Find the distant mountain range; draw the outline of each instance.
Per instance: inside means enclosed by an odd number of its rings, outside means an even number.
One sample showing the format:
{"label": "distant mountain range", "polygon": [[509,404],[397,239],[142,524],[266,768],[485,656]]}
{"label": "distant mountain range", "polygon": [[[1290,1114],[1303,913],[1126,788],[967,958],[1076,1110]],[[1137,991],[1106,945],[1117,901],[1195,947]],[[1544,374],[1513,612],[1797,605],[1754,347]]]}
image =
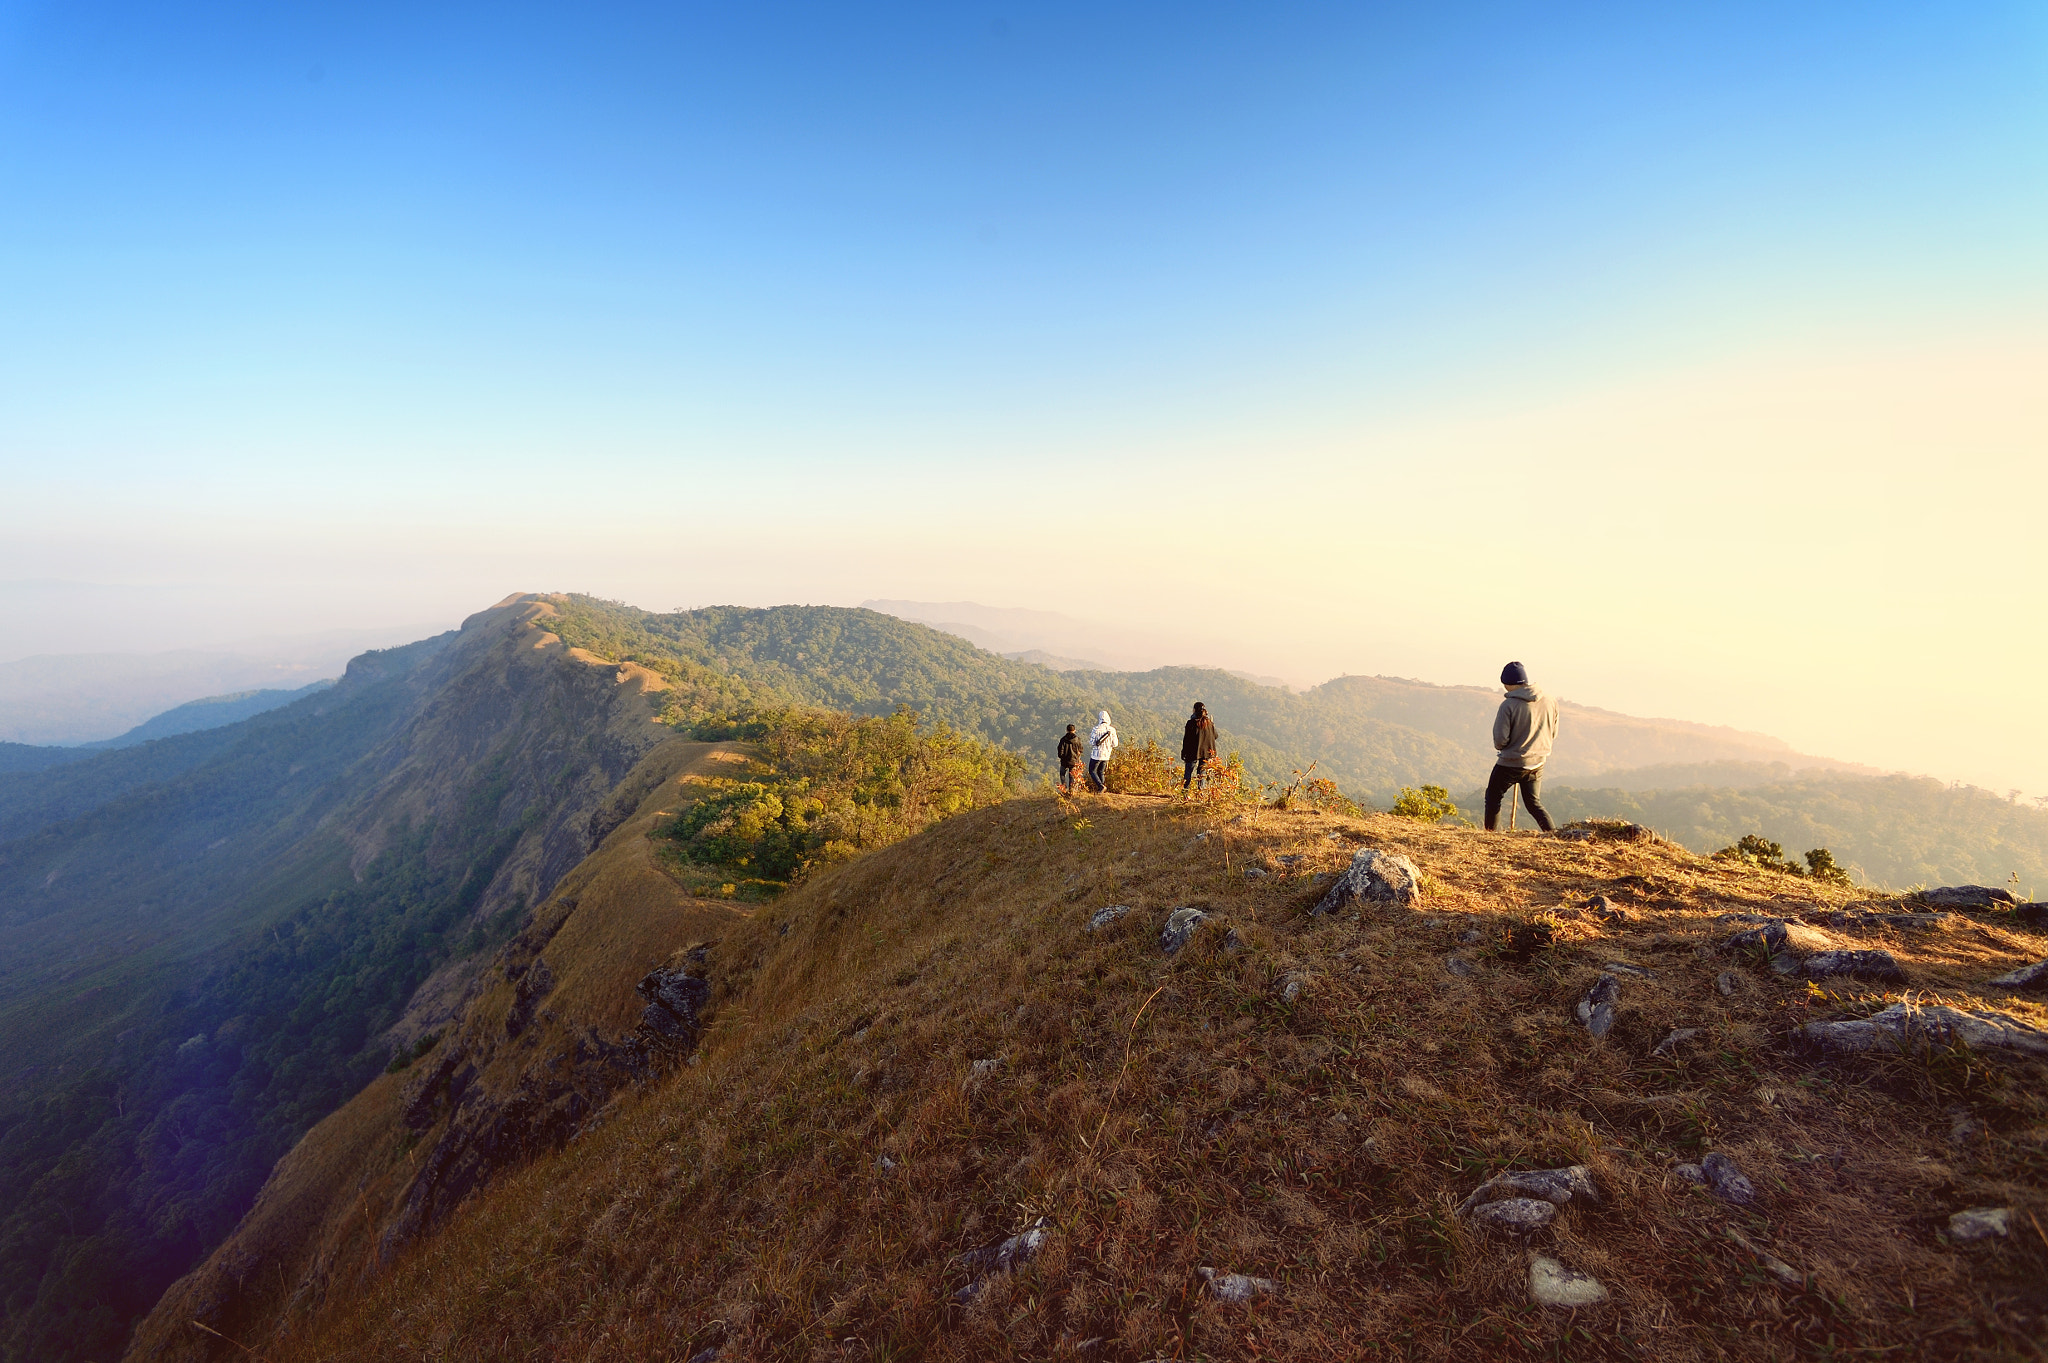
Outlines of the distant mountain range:
{"label": "distant mountain range", "polygon": [[252,690],[202,698],[168,709],[114,738],[68,746],[31,745],[0,741],[0,773],[39,771],[84,759],[96,753],[233,724],[335,684],[332,678],[315,681],[299,688]]}

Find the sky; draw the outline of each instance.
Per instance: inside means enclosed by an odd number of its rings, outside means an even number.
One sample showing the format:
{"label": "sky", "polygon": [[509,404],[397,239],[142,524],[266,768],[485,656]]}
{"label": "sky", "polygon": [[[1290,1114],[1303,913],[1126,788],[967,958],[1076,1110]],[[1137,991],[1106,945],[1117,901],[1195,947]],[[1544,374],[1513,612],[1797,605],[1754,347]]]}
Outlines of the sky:
{"label": "sky", "polygon": [[1487,684],[1510,657],[1577,702],[1756,729],[1841,759],[2048,795],[2048,736],[2034,691],[2048,661],[2037,594],[2048,471],[2048,10],[2037,4],[1595,5],[153,5],[0,1],[0,579],[18,601],[115,603],[29,610],[41,653],[455,621],[515,590],[584,590],[650,607],[910,599],[1045,609],[1177,642],[1189,660],[1314,682],[1349,671]]}

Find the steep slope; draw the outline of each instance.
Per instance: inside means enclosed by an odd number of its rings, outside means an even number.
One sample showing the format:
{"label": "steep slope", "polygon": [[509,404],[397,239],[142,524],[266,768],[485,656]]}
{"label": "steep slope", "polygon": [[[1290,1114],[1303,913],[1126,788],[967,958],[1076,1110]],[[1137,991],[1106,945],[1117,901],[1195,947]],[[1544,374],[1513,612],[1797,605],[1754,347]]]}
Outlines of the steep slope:
{"label": "steep slope", "polygon": [[658,677],[578,656],[545,629],[550,601],[518,596],[470,619],[459,633],[355,659],[338,686],[236,725],[126,749],[52,772],[4,811],[11,838],[0,845],[0,1049],[19,1069],[0,1106],[0,1357],[45,1360],[111,1356],[143,1310],[238,1221],[273,1160],[384,1065],[385,1033],[430,974],[497,944],[591,848],[616,784],[662,738]]}
{"label": "steep slope", "polygon": [[[2003,910],[1874,917],[1844,892],[1638,840],[1494,837],[1396,820],[1034,796],[968,815],[815,879],[750,918],[712,922],[669,900],[653,868],[619,881],[585,947],[567,936],[591,902],[584,891],[547,944],[513,950],[464,1023],[462,1041],[506,1056],[523,980],[545,959],[564,1023],[516,1072],[563,1074],[573,1031],[596,1053],[634,1024],[630,985],[653,962],[700,966],[709,1019],[698,1061],[624,1091],[575,1140],[493,1180],[386,1264],[374,1230],[403,1215],[438,1126],[413,1143],[403,1113],[434,1089],[380,1080],[282,1164],[255,1217],[149,1320],[135,1358],[466,1359],[819,1358],[1538,1356],[1749,1359],[1874,1350],[1925,1358],[2022,1357],[2048,1316],[2048,1104],[2048,1008],[1990,982],[2048,947]],[[2040,1053],[1920,1046],[1870,1057],[1801,1049],[1807,1023],[1864,1016],[1910,995],[1996,1012]],[[1414,859],[1421,898],[1313,911],[1362,846]],[[1532,1302],[1532,1252],[1599,1279],[1605,1300],[1570,1311]],[[1544,1196],[1480,1214],[1467,1201],[1496,1174],[1566,1167]],[[1775,920],[1816,978],[1785,976],[1727,939]],[[1821,948],[1884,949],[1899,974],[1873,985],[1822,968]],[[1970,1206],[2009,1208],[2005,1233],[1966,1243],[1948,1218]],[[592,883],[641,857],[635,826],[622,827],[589,866]],[[1161,932],[1180,905],[1208,914],[1170,955]],[[1687,1181],[1704,1155],[1718,1193]],[[682,796],[663,785],[638,818]],[[1523,1216],[1527,1235],[1485,1227]]]}

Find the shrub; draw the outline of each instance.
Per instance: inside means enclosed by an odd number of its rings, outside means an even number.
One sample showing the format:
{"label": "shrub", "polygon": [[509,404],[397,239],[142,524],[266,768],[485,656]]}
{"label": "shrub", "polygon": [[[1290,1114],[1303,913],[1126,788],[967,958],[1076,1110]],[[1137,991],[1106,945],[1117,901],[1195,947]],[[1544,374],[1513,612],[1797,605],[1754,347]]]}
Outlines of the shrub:
{"label": "shrub", "polygon": [[1814,879],[1827,883],[1849,886],[1854,883],[1846,870],[1838,865],[1830,850],[1826,848],[1815,848],[1804,853],[1809,868],[1807,874]]}
{"label": "shrub", "polygon": [[1366,812],[1359,804],[1343,794],[1333,780],[1313,775],[1317,763],[1312,761],[1309,768],[1294,770],[1295,780],[1281,789],[1272,802],[1273,807],[1283,809],[1301,806],[1328,810],[1356,817]]}
{"label": "shrub", "polygon": [[1802,868],[1785,858],[1782,845],[1759,834],[1741,836],[1736,844],[1722,849],[1714,854],[1714,859],[1734,862],[1783,872],[1794,875],[1802,874]]}
{"label": "shrub", "polygon": [[1425,785],[1418,790],[1404,785],[1389,812],[1396,815],[1429,823],[1436,823],[1447,817],[1458,817],[1458,807],[1449,799],[1447,789],[1438,785]]}
{"label": "shrub", "polygon": [[1178,763],[1154,740],[1148,740],[1141,749],[1128,744],[1114,751],[1105,768],[1108,788],[1117,793],[1169,794],[1177,789],[1182,773]]}

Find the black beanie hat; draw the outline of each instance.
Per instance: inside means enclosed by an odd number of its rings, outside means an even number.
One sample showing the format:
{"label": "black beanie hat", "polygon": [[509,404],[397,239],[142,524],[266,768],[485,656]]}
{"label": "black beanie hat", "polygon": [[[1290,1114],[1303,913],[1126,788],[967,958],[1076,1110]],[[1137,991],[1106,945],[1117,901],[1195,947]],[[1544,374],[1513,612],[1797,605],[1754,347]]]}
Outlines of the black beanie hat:
{"label": "black beanie hat", "polygon": [[1504,686],[1514,687],[1528,684],[1529,679],[1527,671],[1523,664],[1518,661],[1511,661],[1503,668],[1500,680]]}

